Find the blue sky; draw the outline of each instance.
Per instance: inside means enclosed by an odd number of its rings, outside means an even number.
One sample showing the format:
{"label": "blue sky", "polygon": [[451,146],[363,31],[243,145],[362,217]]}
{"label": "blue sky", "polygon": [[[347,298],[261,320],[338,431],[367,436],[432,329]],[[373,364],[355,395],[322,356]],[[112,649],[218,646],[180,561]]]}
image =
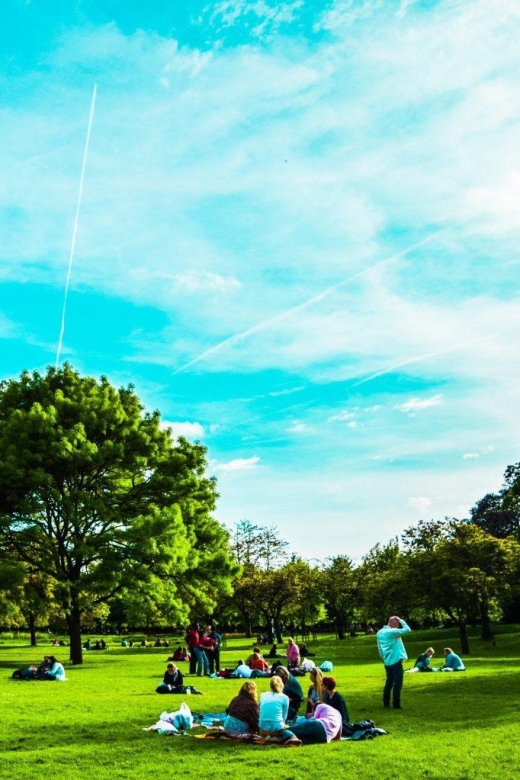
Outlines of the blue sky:
{"label": "blue sky", "polygon": [[356,558],[423,518],[466,515],[476,500],[500,486],[505,465],[519,461],[520,295],[520,8],[507,0],[420,2],[405,0],[162,2],[6,0],[0,9],[0,342],[3,378],[55,363],[69,256],[92,93],[97,92],[69,292],[62,357],[84,373],[107,376],[117,385],[132,382],[147,408],[158,408],[176,432],[204,442],[221,493],[217,517],[229,527],[241,519],[278,527],[295,552],[311,559],[343,552]]}

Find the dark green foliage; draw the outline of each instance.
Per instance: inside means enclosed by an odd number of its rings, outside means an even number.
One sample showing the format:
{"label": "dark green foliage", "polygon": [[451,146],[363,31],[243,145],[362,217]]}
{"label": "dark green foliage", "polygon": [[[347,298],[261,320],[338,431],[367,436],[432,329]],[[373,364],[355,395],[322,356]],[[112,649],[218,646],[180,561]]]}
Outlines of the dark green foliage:
{"label": "dark green foliage", "polygon": [[159,412],[146,413],[131,387],[116,389],[104,378],[82,377],[67,364],[60,370],[50,368],[45,375],[24,372],[19,380],[4,381],[0,386],[0,551],[56,580],[56,596],[65,614],[69,628],[72,658],[77,664],[82,661],[80,627],[82,611],[119,593],[146,595],[164,604],[170,615],[186,618],[194,593],[211,607],[218,593],[229,588],[234,568],[228,557],[228,534],[211,516],[217,496],[215,481],[205,476],[206,448],[181,438],[176,444],[161,423]]}

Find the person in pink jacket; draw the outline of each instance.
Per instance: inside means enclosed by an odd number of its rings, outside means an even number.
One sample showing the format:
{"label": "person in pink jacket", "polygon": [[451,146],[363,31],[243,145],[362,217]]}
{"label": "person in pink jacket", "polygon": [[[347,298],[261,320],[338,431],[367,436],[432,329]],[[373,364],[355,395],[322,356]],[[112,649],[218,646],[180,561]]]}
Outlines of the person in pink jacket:
{"label": "person in pink jacket", "polygon": [[300,662],[300,655],[299,648],[292,638],[289,638],[288,641],[287,653],[286,655],[289,668],[293,668],[299,666]]}

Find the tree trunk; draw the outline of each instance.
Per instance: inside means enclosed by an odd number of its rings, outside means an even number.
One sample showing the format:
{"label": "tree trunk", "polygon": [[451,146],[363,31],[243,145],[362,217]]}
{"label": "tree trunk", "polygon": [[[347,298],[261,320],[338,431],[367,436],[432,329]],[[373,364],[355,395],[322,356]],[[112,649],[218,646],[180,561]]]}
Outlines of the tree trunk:
{"label": "tree trunk", "polygon": [[31,647],[36,647],[37,645],[36,632],[36,628],[35,615],[31,612],[28,617],[28,625],[30,636],[30,643]]}
{"label": "tree trunk", "polygon": [[345,624],[342,618],[338,617],[336,621],[336,631],[338,638],[338,639],[343,640],[345,637]]}
{"label": "tree trunk", "polygon": [[493,640],[493,635],[489,614],[489,610],[487,602],[487,599],[482,599],[481,606],[481,638],[485,640]]}
{"label": "tree trunk", "polygon": [[70,659],[74,665],[78,665],[83,663],[83,658],[81,634],[81,611],[78,605],[73,605],[67,617],[67,622],[69,631],[70,651]]}
{"label": "tree trunk", "polygon": [[461,645],[461,650],[463,654],[470,654],[470,649],[468,637],[467,632],[467,627],[465,622],[460,622],[458,627],[459,629],[459,634]]}

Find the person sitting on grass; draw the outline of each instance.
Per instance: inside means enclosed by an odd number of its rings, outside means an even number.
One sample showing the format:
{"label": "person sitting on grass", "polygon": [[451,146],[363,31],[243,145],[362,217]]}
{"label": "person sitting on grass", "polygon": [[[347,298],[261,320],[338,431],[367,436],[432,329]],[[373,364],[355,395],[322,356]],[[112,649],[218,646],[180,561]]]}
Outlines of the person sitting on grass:
{"label": "person sitting on grass", "polygon": [[263,658],[260,647],[257,645],[255,645],[252,652],[248,657],[245,662],[247,665],[251,666],[251,664],[254,658],[255,654],[256,654],[262,658]]}
{"label": "person sitting on grass", "polygon": [[300,660],[300,651],[298,646],[291,637],[288,639],[287,654],[286,653],[287,660],[287,664],[289,669],[299,666]]}
{"label": "person sitting on grass", "polygon": [[242,738],[248,735],[258,733],[259,716],[258,693],[256,683],[249,680],[244,682],[238,694],[230,703],[226,711],[227,716],[223,724],[223,729],[228,736],[238,738]]}
{"label": "person sitting on grass", "polygon": [[434,649],[430,646],[426,651],[419,656],[416,661],[414,666],[421,672],[430,672],[433,670],[430,666],[430,660],[434,654]]}
{"label": "person sitting on grass", "polygon": [[293,721],[297,717],[299,709],[303,700],[303,691],[299,682],[289,671],[288,669],[282,666],[278,666],[276,669],[275,674],[281,678],[284,684],[283,693],[289,697],[289,708],[288,717],[289,721]]}
{"label": "person sitting on grass", "polygon": [[282,692],[283,688],[283,682],[280,676],[274,675],[270,681],[270,691],[263,692],[260,698],[259,729],[261,735],[274,741],[278,741],[285,746],[296,746],[301,745],[301,741],[295,738],[291,731],[286,728],[286,721],[289,710],[289,698]]}
{"label": "person sitting on grass", "polygon": [[330,676],[324,676],[322,680],[323,690],[323,703],[337,710],[341,716],[343,732],[350,734],[351,733],[345,731],[346,726],[350,721],[347,705],[342,695],[336,691],[336,679]]}
{"label": "person sitting on grass", "polygon": [[302,642],[299,647],[300,654],[301,658],[305,657],[310,658],[315,657],[315,653],[310,652],[305,643]]}
{"label": "person sitting on grass", "polygon": [[465,671],[465,666],[461,658],[450,648],[444,648],[445,660],[443,665],[441,668],[442,671]]}
{"label": "person sitting on grass", "polygon": [[320,703],[323,699],[323,672],[317,667],[315,667],[310,670],[309,675],[311,682],[308,692],[307,699],[307,704],[306,717],[311,717],[318,703]]}
{"label": "person sitting on grass", "polygon": [[47,667],[47,671],[44,672],[42,679],[53,681],[66,681],[65,671],[63,665],[57,660],[55,656],[51,655],[45,657],[44,661]]}
{"label": "person sitting on grass", "polygon": [[334,708],[324,703],[319,703],[316,707],[311,717],[305,720],[299,719],[299,722],[283,732],[282,733],[282,741],[286,736],[289,741],[296,739],[302,744],[324,744],[341,738],[342,732],[342,722],[340,713]]}
{"label": "person sitting on grass", "polygon": [[249,665],[252,671],[252,677],[263,677],[261,676],[270,677],[270,667],[268,663],[263,659],[259,653],[254,652],[250,658],[251,658]]}
{"label": "person sitting on grass", "polygon": [[157,693],[165,694],[172,693],[174,694],[179,693],[185,693],[183,675],[174,663],[168,663],[167,669],[164,675],[163,683],[158,686],[156,690]]}
{"label": "person sitting on grass", "polygon": [[265,657],[267,658],[274,659],[276,659],[282,657],[278,655],[277,650],[277,644],[273,643],[269,653],[267,653]]}

